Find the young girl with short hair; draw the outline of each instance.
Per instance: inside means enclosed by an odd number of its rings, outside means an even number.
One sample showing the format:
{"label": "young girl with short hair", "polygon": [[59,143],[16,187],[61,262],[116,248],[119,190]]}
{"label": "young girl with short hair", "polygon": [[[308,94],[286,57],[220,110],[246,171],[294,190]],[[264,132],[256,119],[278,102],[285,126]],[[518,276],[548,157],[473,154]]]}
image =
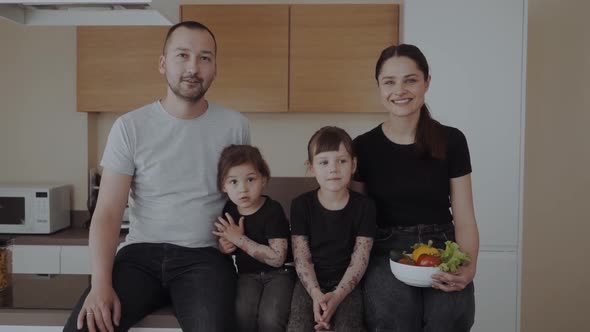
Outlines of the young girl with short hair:
{"label": "young girl with short hair", "polygon": [[376,228],[374,203],[368,197],[347,189],[356,168],[356,160],[352,148],[352,140],[344,130],[336,127],[323,127],[312,136],[308,144],[308,154],[309,170],[315,177],[319,184],[319,188],[301,195],[293,200],[291,207],[291,228],[293,248],[296,268],[299,279],[294,288],[288,331],[293,332],[327,329],[332,329],[337,332],[351,331],[358,332],[363,330],[362,292],[357,286],[363,275],[367,265]]}
{"label": "young girl with short hair", "polygon": [[281,204],[262,193],[270,177],[269,168],[257,148],[247,145],[230,145],[223,150],[218,165],[218,189],[228,195],[229,199],[223,210],[223,214],[215,224],[216,230],[212,233],[219,236],[219,247],[222,252],[235,255],[238,274],[236,305],[236,312],[238,331],[246,332],[255,331],[272,332],[285,330],[289,316],[291,297],[295,280],[294,267],[283,265],[286,261],[290,263],[288,239],[290,234],[288,222]]}

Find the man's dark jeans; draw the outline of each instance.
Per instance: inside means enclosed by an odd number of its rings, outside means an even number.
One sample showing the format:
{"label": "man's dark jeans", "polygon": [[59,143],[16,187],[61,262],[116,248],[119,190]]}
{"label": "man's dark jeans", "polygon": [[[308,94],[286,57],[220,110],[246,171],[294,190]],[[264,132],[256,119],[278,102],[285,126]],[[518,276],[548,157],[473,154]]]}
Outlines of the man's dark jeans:
{"label": "man's dark jeans", "polygon": [[[168,305],[172,306],[183,332],[212,331],[225,332],[234,330],[234,308],[236,277],[235,269],[230,257],[222,254],[215,248],[188,248],[170,244],[139,243],[126,246],[117,253],[113,268],[113,287],[121,302],[121,318],[119,327],[115,327],[115,331],[126,331],[143,318],[154,311]],[[90,289],[87,289],[78,302],[67,322],[64,331],[77,331],[76,323],[78,314]],[[86,323],[81,331],[87,331]]]}
{"label": "man's dark jeans", "polygon": [[392,249],[410,252],[410,246],[417,242],[425,243],[433,239],[435,247],[444,248],[444,241],[449,240],[455,241],[454,227],[451,223],[447,225],[422,225],[384,229],[380,229],[374,243],[373,250],[367,270],[364,277],[364,291],[365,317],[370,332],[466,332],[470,330],[474,322],[475,308],[473,282],[463,290],[449,293],[432,288],[420,288],[406,285],[395,278],[390,269],[388,252]]}

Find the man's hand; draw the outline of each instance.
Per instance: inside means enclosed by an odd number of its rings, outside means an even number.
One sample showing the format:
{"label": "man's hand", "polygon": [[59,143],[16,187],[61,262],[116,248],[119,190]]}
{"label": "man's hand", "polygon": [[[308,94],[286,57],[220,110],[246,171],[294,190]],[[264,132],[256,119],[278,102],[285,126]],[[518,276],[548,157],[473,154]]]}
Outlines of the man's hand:
{"label": "man's hand", "polygon": [[113,322],[117,326],[119,326],[121,315],[121,305],[117,295],[112,286],[105,287],[92,287],[88,295],[85,300],[77,319],[77,328],[82,329],[85,321],[90,332],[94,332],[98,331],[103,332],[114,332]]}

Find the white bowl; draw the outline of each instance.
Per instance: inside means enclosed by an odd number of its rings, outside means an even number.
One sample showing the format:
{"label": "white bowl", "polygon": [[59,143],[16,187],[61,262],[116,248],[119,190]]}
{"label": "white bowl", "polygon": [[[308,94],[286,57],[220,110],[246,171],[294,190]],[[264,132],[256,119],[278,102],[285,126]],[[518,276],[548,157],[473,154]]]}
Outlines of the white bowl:
{"label": "white bowl", "polygon": [[408,285],[418,287],[432,287],[432,275],[441,270],[437,267],[432,267],[414,266],[400,263],[390,260],[390,267],[392,272],[397,279]]}

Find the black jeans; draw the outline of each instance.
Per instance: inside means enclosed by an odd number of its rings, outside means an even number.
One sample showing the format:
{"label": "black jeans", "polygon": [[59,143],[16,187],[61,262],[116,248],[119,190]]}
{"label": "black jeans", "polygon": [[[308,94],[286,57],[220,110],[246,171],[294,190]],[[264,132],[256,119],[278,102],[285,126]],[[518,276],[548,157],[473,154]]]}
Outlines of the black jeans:
{"label": "black jeans", "polygon": [[[115,327],[115,331],[126,331],[147,315],[158,309],[171,304],[181,327],[184,332],[211,331],[225,332],[234,330],[234,305],[236,278],[236,272],[230,257],[222,254],[215,248],[188,248],[170,244],[139,243],[126,246],[117,253],[113,268],[113,287],[121,302],[121,318],[119,327]],[[76,322],[78,314],[90,289],[86,289],[64,327],[64,331],[77,331]],[[81,331],[87,331],[86,323]]]}
{"label": "black jeans", "polygon": [[293,267],[285,267],[268,272],[239,274],[237,287],[236,308],[238,331],[243,332],[284,332],[288,323],[292,293],[296,278],[296,274]]}
{"label": "black jeans", "polygon": [[444,241],[449,240],[455,241],[454,227],[451,223],[444,225],[421,225],[406,227],[398,227],[387,229],[380,229],[374,243],[374,247],[364,279],[365,318],[370,332],[468,332],[474,323],[475,307],[473,282],[462,290],[448,293],[432,288],[421,288],[406,285],[395,278],[390,269],[388,252],[392,249],[411,251],[410,247],[417,242],[426,243],[432,239],[435,247],[444,248]]}

